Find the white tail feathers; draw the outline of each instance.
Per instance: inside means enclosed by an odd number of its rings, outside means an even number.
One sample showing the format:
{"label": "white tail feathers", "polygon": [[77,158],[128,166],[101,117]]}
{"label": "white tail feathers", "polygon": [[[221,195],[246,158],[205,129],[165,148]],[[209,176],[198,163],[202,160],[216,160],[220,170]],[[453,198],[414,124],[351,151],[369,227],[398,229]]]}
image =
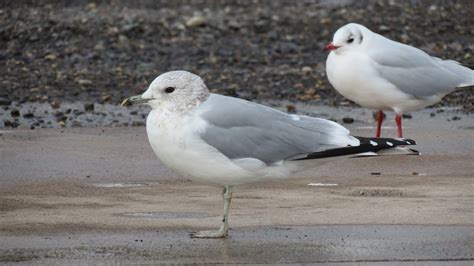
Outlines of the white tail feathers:
{"label": "white tail feathers", "polygon": [[460,79],[460,84],[456,87],[461,87],[474,86],[474,70],[471,69],[460,64],[459,62],[451,60],[443,60],[442,62],[443,67],[453,73],[457,75]]}

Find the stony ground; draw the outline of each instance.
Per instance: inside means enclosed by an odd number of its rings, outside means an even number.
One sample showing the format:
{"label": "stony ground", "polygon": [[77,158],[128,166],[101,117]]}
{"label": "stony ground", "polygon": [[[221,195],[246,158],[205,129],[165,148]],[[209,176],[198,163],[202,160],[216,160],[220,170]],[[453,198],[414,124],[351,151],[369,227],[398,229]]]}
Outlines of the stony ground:
{"label": "stony ground", "polygon": [[[119,103],[124,97],[141,92],[154,77],[163,72],[176,69],[186,69],[203,76],[212,91],[254,100],[266,100],[271,99],[309,102],[314,104],[343,105],[351,104],[331,88],[325,76],[325,53],[321,50],[331,39],[334,31],[347,22],[358,22],[395,40],[419,47],[434,56],[457,60],[468,66],[474,66],[472,51],[474,44],[474,21],[472,1],[256,1],[135,1],[119,0],[94,3],[83,1],[3,1],[0,5],[0,101],[4,106],[2,111],[9,112],[9,102],[48,102],[57,107],[63,102]],[[467,111],[473,111],[473,87],[450,94],[441,105],[460,105]]]}

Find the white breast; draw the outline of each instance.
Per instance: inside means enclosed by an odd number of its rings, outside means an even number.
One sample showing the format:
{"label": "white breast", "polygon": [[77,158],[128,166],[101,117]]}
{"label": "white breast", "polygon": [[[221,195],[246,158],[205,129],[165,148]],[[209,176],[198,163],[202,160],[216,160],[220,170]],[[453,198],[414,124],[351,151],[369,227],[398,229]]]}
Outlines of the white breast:
{"label": "white breast", "polygon": [[171,113],[161,111],[152,110],[147,119],[147,134],[153,150],[160,160],[166,165],[179,173],[201,181],[222,185],[230,185],[239,183],[244,179],[252,178],[253,174],[246,170],[239,167],[233,163],[226,157],[199,137],[199,131],[204,129],[207,125],[204,121],[194,116],[186,116],[182,117]]}

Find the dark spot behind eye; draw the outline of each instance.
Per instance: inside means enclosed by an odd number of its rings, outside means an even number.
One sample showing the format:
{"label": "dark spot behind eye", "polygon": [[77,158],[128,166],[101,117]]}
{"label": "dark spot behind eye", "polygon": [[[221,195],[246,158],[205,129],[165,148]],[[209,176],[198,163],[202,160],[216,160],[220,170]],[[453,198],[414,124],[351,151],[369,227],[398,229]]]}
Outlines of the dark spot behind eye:
{"label": "dark spot behind eye", "polygon": [[353,36],[352,38],[351,36],[347,41],[347,43],[352,43],[354,40]]}
{"label": "dark spot behind eye", "polygon": [[164,91],[167,93],[171,93],[176,89],[173,87],[167,87]]}

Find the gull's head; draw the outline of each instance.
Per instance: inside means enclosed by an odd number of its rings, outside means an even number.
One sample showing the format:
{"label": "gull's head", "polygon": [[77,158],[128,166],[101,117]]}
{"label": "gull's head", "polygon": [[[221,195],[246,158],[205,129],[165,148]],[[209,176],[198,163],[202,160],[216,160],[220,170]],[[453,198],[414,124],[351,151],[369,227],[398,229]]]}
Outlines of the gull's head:
{"label": "gull's head", "polygon": [[126,99],[122,102],[122,106],[127,106],[135,104],[147,104],[154,109],[164,105],[171,106],[181,109],[186,109],[191,108],[208,97],[209,92],[203,80],[198,75],[185,71],[171,71],[162,74],[153,80],[146,91],[141,95],[134,96]]}
{"label": "gull's head", "polygon": [[325,50],[332,52],[340,53],[345,51],[358,49],[358,48],[362,47],[370,32],[367,28],[362,25],[354,23],[350,23],[343,26],[336,31],[333,37],[332,42],[325,47]]}

